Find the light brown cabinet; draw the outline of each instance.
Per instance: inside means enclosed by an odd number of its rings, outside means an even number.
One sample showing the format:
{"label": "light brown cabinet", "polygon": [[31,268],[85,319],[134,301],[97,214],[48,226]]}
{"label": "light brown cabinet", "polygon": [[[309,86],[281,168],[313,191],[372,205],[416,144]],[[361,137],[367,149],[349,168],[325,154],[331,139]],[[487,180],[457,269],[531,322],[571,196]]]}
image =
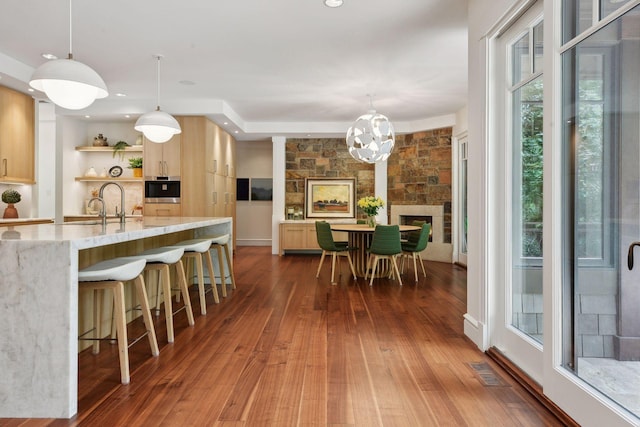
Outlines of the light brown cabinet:
{"label": "light brown cabinet", "polygon": [[2,86],[0,86],[0,182],[35,184],[35,103],[32,97]]}
{"label": "light brown cabinet", "polygon": [[144,204],[144,216],[181,216],[181,204],[175,204],[156,203],[152,204]]}
{"label": "light brown cabinet", "polygon": [[181,177],[181,156],[182,134],[178,134],[173,136],[170,140],[165,143],[154,143],[145,138],[143,143],[144,149],[144,153],[143,172],[144,176],[153,177],[162,176]]}
{"label": "light brown cabinet", "polygon": [[[315,222],[297,222],[286,222],[280,223],[279,232],[279,255],[283,255],[286,250],[293,250],[297,251],[304,250],[310,250],[319,251],[321,250],[317,242],[317,237],[315,227]],[[334,230],[333,235],[334,241],[348,241],[348,233],[344,232],[335,232]]]}
{"label": "light brown cabinet", "polygon": [[315,228],[315,223],[310,223],[301,222],[297,223],[280,223],[280,246],[279,254],[283,255],[285,250],[321,250],[317,242],[317,238]]}

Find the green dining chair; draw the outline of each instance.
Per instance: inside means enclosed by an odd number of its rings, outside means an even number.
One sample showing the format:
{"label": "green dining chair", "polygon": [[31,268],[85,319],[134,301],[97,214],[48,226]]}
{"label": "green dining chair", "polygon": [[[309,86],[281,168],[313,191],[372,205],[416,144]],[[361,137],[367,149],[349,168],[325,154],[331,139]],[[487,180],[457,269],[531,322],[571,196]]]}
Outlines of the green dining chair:
{"label": "green dining chair", "polygon": [[347,242],[334,242],[330,224],[325,221],[316,221],[316,231],[318,244],[322,250],[322,253],[316,276],[318,279],[326,254],[332,254],[331,283],[335,284],[334,278],[336,261],[339,256],[346,256],[354,279],[357,280],[355,270],[350,253],[358,248],[349,246]]}
{"label": "green dining chair", "polygon": [[413,259],[413,266],[415,278],[415,281],[418,282],[417,260],[419,260],[424,275],[426,278],[426,273],[423,262],[419,254],[426,249],[431,229],[431,224],[423,222],[419,231],[414,231],[409,233],[407,241],[401,243],[402,253],[402,269],[404,272],[404,259],[410,257]]}
{"label": "green dining chair", "polygon": [[[396,259],[402,252],[399,229],[399,225],[377,225],[374,231],[371,244],[368,250],[369,254],[367,265],[367,274],[371,271],[370,287],[372,286],[379,260],[385,259],[390,261],[393,267],[393,272],[398,279],[400,286],[402,286],[402,282],[400,276]],[[365,274],[365,281],[367,277]]]}

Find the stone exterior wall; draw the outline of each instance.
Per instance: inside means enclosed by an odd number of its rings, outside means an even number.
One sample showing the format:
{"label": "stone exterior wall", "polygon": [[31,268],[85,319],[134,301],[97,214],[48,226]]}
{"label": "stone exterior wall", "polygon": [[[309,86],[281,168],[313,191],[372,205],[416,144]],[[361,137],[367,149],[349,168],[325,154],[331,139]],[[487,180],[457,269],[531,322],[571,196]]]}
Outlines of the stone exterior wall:
{"label": "stone exterior wall", "polygon": [[[392,204],[417,205],[440,205],[444,207],[444,243],[451,243],[451,178],[452,170],[451,147],[452,127],[405,135],[397,135],[394,150],[388,161],[388,195],[381,195],[387,204],[388,213]],[[305,178],[311,177],[344,178],[357,177],[356,200],[367,195],[374,195],[375,178],[374,173],[374,165],[356,161],[348,152],[344,137],[331,139],[289,139],[286,144],[286,187],[285,202],[286,206],[304,209]],[[358,211],[357,216],[362,219],[362,213]]]}

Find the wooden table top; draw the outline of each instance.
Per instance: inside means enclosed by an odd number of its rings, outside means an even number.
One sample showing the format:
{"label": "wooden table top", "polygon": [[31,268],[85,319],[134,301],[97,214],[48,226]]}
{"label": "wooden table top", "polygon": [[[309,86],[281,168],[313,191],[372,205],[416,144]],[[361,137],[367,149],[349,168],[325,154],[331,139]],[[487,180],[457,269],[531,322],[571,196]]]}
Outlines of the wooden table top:
{"label": "wooden table top", "polygon": [[[331,229],[335,231],[355,232],[366,233],[373,233],[375,229],[374,227],[371,227],[365,224],[331,224]],[[417,231],[421,229],[421,227],[409,225],[399,225],[400,232]]]}

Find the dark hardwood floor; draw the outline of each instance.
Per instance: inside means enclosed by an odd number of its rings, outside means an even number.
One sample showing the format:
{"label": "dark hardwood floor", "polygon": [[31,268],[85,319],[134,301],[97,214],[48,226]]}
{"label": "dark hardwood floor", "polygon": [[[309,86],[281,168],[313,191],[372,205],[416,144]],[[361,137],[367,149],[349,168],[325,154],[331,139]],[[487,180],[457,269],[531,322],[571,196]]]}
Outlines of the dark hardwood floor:
{"label": "dark hardwood floor", "polygon": [[[145,339],[130,348],[132,377],[129,386],[120,385],[116,345],[105,345],[97,357],[85,350],[79,357],[79,414],[72,420],[0,419],[2,426],[299,426],[553,426],[561,423],[462,334],[466,295],[466,270],[454,265],[427,261],[427,276],[415,284],[412,270],[405,271],[403,288],[390,279],[376,279],[372,288],[362,279],[355,283],[348,273],[348,267],[343,260],[337,286],[330,285],[330,263],[326,262],[318,280],[315,276],[319,255],[274,256],[267,247],[239,247],[234,258],[237,288],[217,305],[209,298],[208,314],[200,317],[196,293],[193,297],[196,325],[189,328],[184,311],[176,316],[176,340],[168,345],[162,316],[155,318],[161,356],[152,359]],[[138,320],[129,326],[132,330],[141,328]]]}

